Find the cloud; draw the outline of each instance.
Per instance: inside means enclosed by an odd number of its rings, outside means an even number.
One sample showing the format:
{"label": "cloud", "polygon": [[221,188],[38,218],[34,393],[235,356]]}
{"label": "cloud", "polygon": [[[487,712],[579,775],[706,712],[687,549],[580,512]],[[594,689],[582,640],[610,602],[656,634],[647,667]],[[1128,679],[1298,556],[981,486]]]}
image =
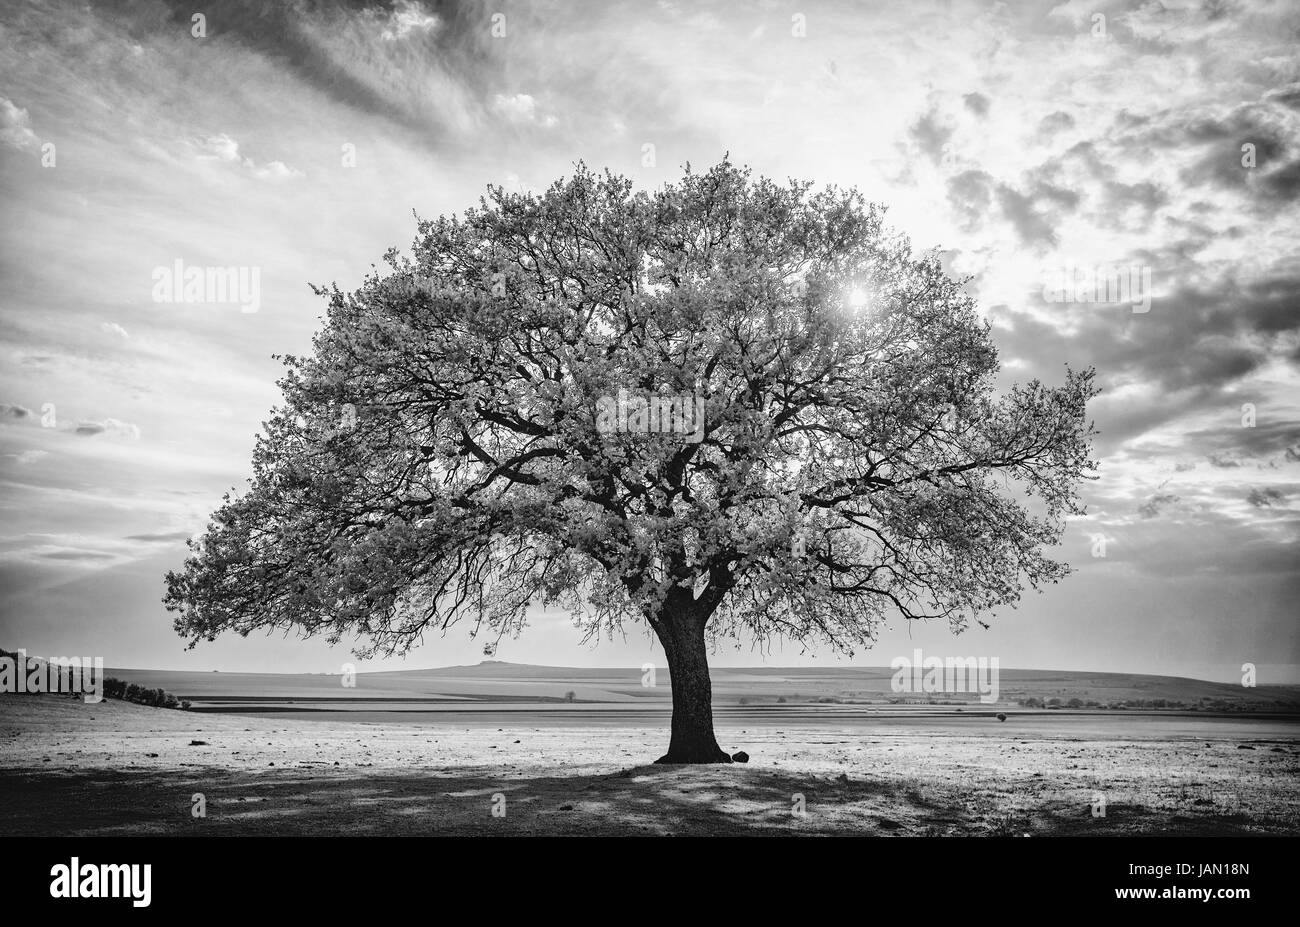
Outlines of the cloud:
{"label": "cloud", "polygon": [[47,456],[48,452],[37,449],[32,449],[13,454],[9,454],[3,455],[7,458],[13,459],[19,465],[25,465],[33,463]]}
{"label": "cloud", "polygon": [[963,95],[963,101],[966,107],[974,114],[981,117],[987,115],[989,111],[990,101],[988,97],[978,92],[974,92]]}
{"label": "cloud", "polygon": [[1170,493],[1157,493],[1139,507],[1138,514],[1144,519],[1150,519],[1156,517],[1164,509],[1180,501],[1180,496]]}
{"label": "cloud", "polygon": [[536,108],[535,99],[530,95],[521,93],[508,96],[498,94],[494,100],[493,106],[494,110],[516,121],[531,121],[535,118]]}
{"label": "cloud", "polygon": [[[223,27],[239,44],[243,59],[262,73],[247,96],[257,100],[285,97],[313,115],[345,107],[347,121],[374,126],[388,122],[375,141],[385,140],[395,126],[423,132],[418,148],[454,147],[471,137],[490,98],[482,96],[485,86],[498,80],[501,62],[489,27],[492,8],[483,3],[450,4],[433,13],[422,3],[379,4],[348,0],[324,0],[318,3],[263,4],[245,0],[234,0],[237,15],[223,16]],[[510,54],[526,60],[538,42],[556,48],[556,13],[520,7],[510,10]],[[343,130],[338,121],[316,125],[313,132],[336,135]],[[269,93],[264,80],[275,83]]]}
{"label": "cloud", "polygon": [[239,143],[228,135],[222,134],[204,139],[201,145],[206,154],[199,156],[203,159],[215,159],[236,164],[242,160],[239,154]]}
{"label": "cloud", "polygon": [[1017,191],[1004,183],[998,186],[998,200],[1004,215],[1012,224],[1024,244],[1034,246],[1055,245],[1058,239],[1056,231],[1050,220],[1035,209],[1035,198]]}
{"label": "cloud", "polygon": [[492,106],[493,110],[510,121],[519,124],[536,124],[545,127],[553,127],[557,121],[554,116],[546,116],[539,119],[535,100],[531,95],[520,93],[508,96],[499,94],[495,96]]}
{"label": "cloud", "polygon": [[91,437],[103,434],[109,434],[127,437],[136,440],[140,439],[140,430],[136,425],[111,418],[100,421],[83,421],[78,423],[73,433],[82,436]]}
{"label": "cloud", "polygon": [[1006,183],[996,181],[987,171],[967,169],[947,181],[947,194],[950,206],[964,221],[963,228],[968,231],[978,231],[996,204],[1002,216],[1010,223],[1021,243],[1039,249],[1056,244],[1058,239],[1052,212],[1077,204],[1078,194],[1040,179],[1032,180],[1029,192],[1021,192]]}
{"label": "cloud", "polygon": [[1242,460],[1228,453],[1216,453],[1208,456],[1208,460],[1212,467],[1223,469],[1228,469],[1239,468],[1243,466]]}
{"label": "cloud", "polygon": [[129,338],[127,331],[121,326],[116,323],[110,322],[103,322],[100,327],[103,332],[125,340]]}
{"label": "cloud", "polygon": [[949,202],[954,211],[963,219],[963,228],[968,231],[973,231],[979,228],[992,202],[994,185],[992,176],[985,171],[969,170],[958,174],[947,181],[947,191]]}
{"label": "cloud", "polygon": [[1038,130],[1040,138],[1045,138],[1075,127],[1075,120],[1070,114],[1063,111],[1056,111],[1042,118],[1039,123]]}
{"label": "cloud", "polygon": [[282,180],[295,178],[304,176],[303,172],[289,167],[284,162],[276,160],[260,166],[253,165],[250,159],[246,159],[245,166],[249,168],[252,174],[259,179]]}
{"label": "cloud", "polygon": [[1257,508],[1268,507],[1284,502],[1286,497],[1282,491],[1272,487],[1252,488],[1247,496],[1247,500],[1250,505]]}
{"label": "cloud", "polygon": [[191,532],[177,531],[179,532],[153,533],[147,533],[130,535],[125,539],[136,541],[151,543],[168,543],[187,540],[192,536]]}
{"label": "cloud", "polygon": [[[1036,368],[1044,357],[1059,357],[1077,365],[1094,366],[1103,373],[1102,386],[1141,383],[1163,399],[1143,398],[1146,408],[1116,407],[1116,417],[1103,430],[1108,440],[1122,441],[1184,415],[1193,408],[1216,406],[1239,411],[1243,400],[1258,401],[1258,396],[1229,397],[1221,394],[1261,372],[1278,359],[1278,347],[1300,340],[1300,315],[1293,310],[1300,298],[1300,277],[1268,276],[1246,283],[1230,274],[1197,286],[1178,286],[1161,294],[1161,283],[1191,275],[1181,273],[1182,264],[1139,253],[1131,257],[1134,263],[1152,265],[1154,295],[1149,313],[1135,314],[1125,308],[1098,304],[1062,304],[1040,314],[993,306],[989,310],[1004,357],[1022,359]],[[1295,442],[1295,436],[1274,444],[1273,449]],[[1299,359],[1281,361],[1300,371]],[[1215,466],[1232,466],[1221,457]],[[1118,428],[1128,418],[1133,427]]]}
{"label": "cloud", "polygon": [[240,155],[240,144],[234,139],[225,133],[206,138],[198,146],[202,153],[198,157],[202,160],[214,160],[239,165],[260,180],[284,180],[304,177],[303,172],[289,167],[282,161],[276,160],[260,165],[251,158]]}
{"label": "cloud", "polygon": [[912,125],[909,134],[914,143],[936,164],[940,164],[945,147],[953,136],[954,130],[951,126],[945,125],[936,109],[930,109]]}
{"label": "cloud", "polygon": [[1076,29],[1083,26],[1090,21],[1099,4],[1090,0],[1067,0],[1067,2],[1057,5],[1048,11],[1048,16],[1060,18],[1066,20]]}
{"label": "cloud", "polygon": [[398,0],[385,28],[379,33],[382,40],[391,42],[404,39],[413,32],[426,34],[440,26],[440,18],[424,9],[423,5],[415,0]]}
{"label": "cloud", "polygon": [[17,420],[24,420],[31,416],[32,411],[24,406],[0,403],[0,420],[10,419]]}
{"label": "cloud", "polygon": [[1268,92],[1263,99],[1269,102],[1274,102],[1295,110],[1300,110],[1300,83],[1294,83],[1286,87]]}
{"label": "cloud", "polygon": [[40,141],[30,127],[30,120],[27,110],[19,107],[6,97],[0,97],[0,142],[19,150],[33,150],[39,147]]}
{"label": "cloud", "polygon": [[1287,208],[1288,203],[1300,196],[1300,149],[1295,140],[1300,124],[1294,110],[1287,105],[1285,96],[1263,93],[1256,100],[1194,113],[1167,111],[1130,123],[1123,142],[1147,146],[1152,152],[1182,163],[1177,179],[1188,188],[1214,188],[1239,195],[1257,213],[1271,213]]}
{"label": "cloud", "polygon": [[[1130,184],[1108,179],[1101,190],[1100,207],[1097,211],[1098,216],[1108,227],[1133,226],[1136,231],[1145,231],[1157,210],[1169,202],[1169,193],[1158,184],[1146,181]],[[1124,223],[1125,217],[1137,213],[1137,223]],[[1106,222],[1107,217],[1113,217],[1119,221]]]}
{"label": "cloud", "polygon": [[117,559],[116,555],[97,551],[82,551],[68,550],[39,554],[42,559],[62,561],[89,562],[112,560]]}

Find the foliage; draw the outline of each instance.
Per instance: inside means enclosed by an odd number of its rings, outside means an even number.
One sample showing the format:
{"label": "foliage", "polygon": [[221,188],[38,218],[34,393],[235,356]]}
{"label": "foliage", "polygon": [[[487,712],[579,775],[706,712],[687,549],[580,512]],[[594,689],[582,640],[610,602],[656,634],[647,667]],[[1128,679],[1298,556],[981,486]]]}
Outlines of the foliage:
{"label": "foliage", "polygon": [[[356,292],[318,288],[329,305],[311,357],[284,357],[283,396],[254,449],[251,487],[226,498],[181,571],[168,574],[165,601],[190,646],[223,633],[269,629],[357,640],[359,655],[400,652],[462,620],[494,641],[521,631],[530,602],[566,607],[589,635],[613,635],[629,621],[646,621],[661,637],[686,615],[716,638],[789,638],[853,654],[891,617],[943,620],[957,631],[1018,600],[1023,586],[1055,582],[1069,570],[1043,553],[1061,537],[1066,516],[1081,512],[1075,489],[1093,467],[1085,405],[1094,392],[1092,371],[1067,372],[1058,388],[1034,381],[994,394],[999,361],[986,323],[934,254],[917,255],[883,224],[883,211],[853,192],[759,179],[725,161],[654,191],[634,191],[630,180],[582,167],[538,196],[495,189],[462,216],[421,221],[410,257],[393,252]],[[702,441],[674,433],[604,433],[596,427],[596,407],[621,391],[702,398],[706,412]]]}

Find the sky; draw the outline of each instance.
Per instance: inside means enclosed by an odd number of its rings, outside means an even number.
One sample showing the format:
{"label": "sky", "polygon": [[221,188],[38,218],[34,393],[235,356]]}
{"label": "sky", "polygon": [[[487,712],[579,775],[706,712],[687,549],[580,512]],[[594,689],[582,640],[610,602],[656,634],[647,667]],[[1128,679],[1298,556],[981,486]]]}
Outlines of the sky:
{"label": "sky", "polygon": [[[1103,392],[1091,405],[1100,477],[1084,489],[1089,514],[1070,520],[1057,555],[1077,573],[957,638],[945,626],[893,626],[849,663],[884,666],[896,655],[997,656],[1004,667],[1143,672],[1236,681],[1249,661],[1260,683],[1300,681],[1300,44],[1300,7],[1293,2],[804,2],[653,3],[77,2],[6,0],[0,14],[0,646],[42,655],[100,655],[109,666],[323,673],[352,660],[347,647],[277,636],[222,639],[188,652],[161,603],[163,580],[226,491],[245,485],[255,435],[278,399],[279,354],[307,353],[324,308],[309,283],[356,287],[389,247],[410,248],[416,220],[475,206],[487,184],[540,191],[579,162],[625,174],[648,190],[729,157],[763,175],[858,187],[919,250],[935,248],[980,304],[1001,354],[1004,385],[1037,377],[1060,384],[1066,365],[1095,367]],[[575,666],[634,666],[663,657],[644,632],[586,645],[566,614],[537,610],[522,638],[501,643],[496,660]],[[157,280],[176,264],[257,268],[258,304],[158,301]],[[1043,287],[1064,268],[1131,268],[1149,303],[1053,301]],[[363,670],[478,663],[483,648],[455,627],[399,659],[370,661]],[[715,665],[834,665],[833,656],[781,642],[718,651]]]}

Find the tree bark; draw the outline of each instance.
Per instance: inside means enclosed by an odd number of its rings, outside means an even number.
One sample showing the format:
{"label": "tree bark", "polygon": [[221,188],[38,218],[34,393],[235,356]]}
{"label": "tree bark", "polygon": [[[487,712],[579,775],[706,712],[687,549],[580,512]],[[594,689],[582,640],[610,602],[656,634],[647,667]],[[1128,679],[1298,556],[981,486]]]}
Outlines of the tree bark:
{"label": "tree bark", "polygon": [[731,757],[719,747],[714,733],[712,707],[712,693],[704,634],[705,618],[689,613],[665,616],[659,623],[658,636],[665,651],[670,676],[673,702],[670,745],[667,754],[655,761],[661,764],[731,763]]}

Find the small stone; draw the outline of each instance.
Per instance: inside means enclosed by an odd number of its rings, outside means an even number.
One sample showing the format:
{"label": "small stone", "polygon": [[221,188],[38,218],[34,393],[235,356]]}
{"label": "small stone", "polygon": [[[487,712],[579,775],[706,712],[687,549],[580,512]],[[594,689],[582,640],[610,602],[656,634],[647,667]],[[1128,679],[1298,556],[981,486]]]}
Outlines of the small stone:
{"label": "small stone", "polygon": [[749,762],[750,756],[744,751],[739,751],[731,756],[733,762],[744,763]]}
{"label": "small stone", "polygon": [[200,746],[207,745],[207,742],[200,740],[191,740],[189,746]]}
{"label": "small stone", "polygon": [[1007,716],[1003,713],[999,713],[995,716],[999,722],[1005,722]]}

